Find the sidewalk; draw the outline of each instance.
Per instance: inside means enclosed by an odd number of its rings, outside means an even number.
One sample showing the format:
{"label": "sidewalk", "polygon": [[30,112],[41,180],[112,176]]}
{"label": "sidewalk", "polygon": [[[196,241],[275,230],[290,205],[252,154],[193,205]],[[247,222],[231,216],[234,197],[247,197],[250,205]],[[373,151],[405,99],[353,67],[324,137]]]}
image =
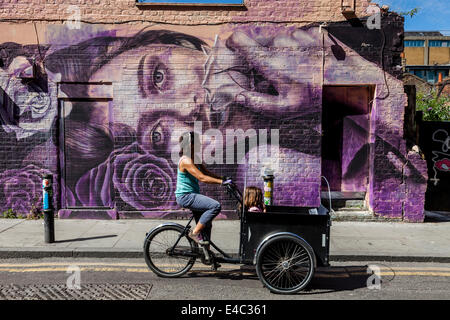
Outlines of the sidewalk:
{"label": "sidewalk", "polygon": [[[49,244],[44,243],[44,231],[43,220],[0,219],[0,258],[78,257],[109,257],[113,258],[142,257],[143,242],[146,234],[150,229],[162,223],[168,222],[187,223],[187,220],[152,220],[148,219],[134,220],[55,220],[55,243]],[[422,223],[418,224],[395,222],[344,222],[334,221],[331,228],[330,261],[411,261],[450,262],[450,222]],[[234,253],[238,251],[239,239],[239,221],[233,220],[215,220],[213,231],[213,239],[225,252]]]}

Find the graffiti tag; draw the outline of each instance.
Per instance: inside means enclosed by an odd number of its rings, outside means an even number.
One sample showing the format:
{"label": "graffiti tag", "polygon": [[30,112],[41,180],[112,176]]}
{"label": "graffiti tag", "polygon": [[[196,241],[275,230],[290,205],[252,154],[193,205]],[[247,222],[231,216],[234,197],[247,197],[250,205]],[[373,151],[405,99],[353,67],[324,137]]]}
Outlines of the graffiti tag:
{"label": "graffiti tag", "polygon": [[433,156],[432,160],[433,164],[434,177],[429,180],[433,181],[435,186],[438,184],[439,180],[437,177],[439,171],[442,172],[450,172],[450,155],[449,151],[450,147],[450,137],[447,131],[443,129],[439,129],[434,132],[432,137],[432,141],[441,143],[441,147],[440,151],[433,150],[432,152]]}

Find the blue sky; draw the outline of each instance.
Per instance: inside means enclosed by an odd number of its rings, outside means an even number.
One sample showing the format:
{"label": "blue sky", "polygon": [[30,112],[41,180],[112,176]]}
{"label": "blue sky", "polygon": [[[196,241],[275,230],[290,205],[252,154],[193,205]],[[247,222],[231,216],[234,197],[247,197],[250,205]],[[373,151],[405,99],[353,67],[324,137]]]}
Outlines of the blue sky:
{"label": "blue sky", "polygon": [[390,6],[390,11],[403,12],[407,12],[415,8],[419,8],[419,12],[411,18],[410,16],[405,17],[405,31],[443,31],[446,35],[450,35],[450,0],[375,0],[371,2],[378,3],[380,6],[385,4]]}

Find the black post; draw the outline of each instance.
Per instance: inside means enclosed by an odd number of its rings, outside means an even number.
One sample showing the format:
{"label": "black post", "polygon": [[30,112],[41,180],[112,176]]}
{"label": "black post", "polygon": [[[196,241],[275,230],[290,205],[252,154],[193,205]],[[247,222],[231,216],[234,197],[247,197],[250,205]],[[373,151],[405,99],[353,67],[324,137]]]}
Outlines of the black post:
{"label": "black post", "polygon": [[48,174],[43,176],[43,184],[42,182],[43,190],[43,199],[44,221],[45,243],[52,243],[55,241],[54,230],[54,210],[52,202],[53,197],[53,193],[52,186],[53,188],[52,179],[52,175]]}

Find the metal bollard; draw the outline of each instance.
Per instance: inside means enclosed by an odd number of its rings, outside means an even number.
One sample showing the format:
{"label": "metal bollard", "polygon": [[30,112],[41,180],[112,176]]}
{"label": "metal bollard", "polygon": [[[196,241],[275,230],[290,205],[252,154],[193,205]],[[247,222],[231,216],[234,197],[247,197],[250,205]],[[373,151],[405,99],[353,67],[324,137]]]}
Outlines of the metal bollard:
{"label": "metal bollard", "polygon": [[54,210],[52,202],[53,196],[53,189],[52,191],[53,184],[53,180],[52,175],[47,174],[42,177],[43,179],[42,183],[43,191],[43,199],[44,221],[45,243],[52,243],[55,241],[54,230]]}

